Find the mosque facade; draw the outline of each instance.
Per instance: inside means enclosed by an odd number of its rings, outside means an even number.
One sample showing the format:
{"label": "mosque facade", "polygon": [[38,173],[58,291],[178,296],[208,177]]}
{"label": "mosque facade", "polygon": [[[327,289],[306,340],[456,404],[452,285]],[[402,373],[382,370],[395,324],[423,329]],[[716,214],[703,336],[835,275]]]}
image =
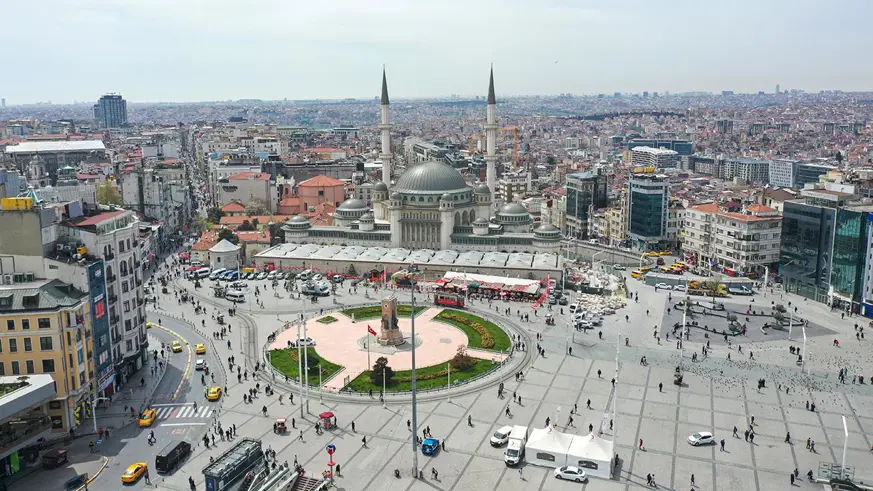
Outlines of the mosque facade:
{"label": "mosque facade", "polygon": [[[534,228],[532,217],[520,203],[508,202],[495,210],[493,204],[493,188],[486,183],[470,186],[456,169],[441,161],[424,162],[406,170],[391,186],[392,158],[390,151],[390,112],[386,78],[383,71],[380,128],[382,135],[382,181],[375,184],[370,205],[359,199],[347,199],[333,213],[333,226],[314,226],[304,216],[295,216],[283,226],[286,243],[308,243],[414,249],[495,251],[504,252],[559,252],[561,236],[559,228],[547,223]],[[486,148],[487,182],[494,182],[496,169],[496,102],[492,72],[490,79],[486,124],[487,144]]]}

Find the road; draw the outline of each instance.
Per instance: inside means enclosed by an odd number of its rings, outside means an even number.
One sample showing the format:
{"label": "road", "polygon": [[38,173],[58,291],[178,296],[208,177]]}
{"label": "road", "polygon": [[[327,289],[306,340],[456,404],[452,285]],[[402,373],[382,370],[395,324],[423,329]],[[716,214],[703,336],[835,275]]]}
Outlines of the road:
{"label": "road", "polygon": [[[162,481],[153,468],[156,454],[171,440],[186,440],[192,443],[194,453],[198,453],[198,444],[213,422],[216,414],[223,402],[223,398],[215,403],[206,401],[200,379],[200,372],[194,370],[195,358],[204,358],[210,367],[218,367],[220,362],[212,351],[209,342],[183,322],[168,318],[160,318],[163,329],[152,327],[149,332],[168,347],[172,341],[181,338],[184,348],[181,353],[168,352],[166,373],[155,392],[153,408],[157,410],[158,416],[151,428],[140,428],[135,424],[129,425],[113,434],[100,450],[111,458],[111,462],[99,479],[91,483],[90,490],[125,489],[147,487],[143,478],[133,485],[122,485],[121,476],[128,465],[142,461],[148,464],[153,484]],[[222,369],[209,372],[215,376],[215,385],[224,386]],[[198,343],[206,343],[207,353],[203,355],[194,355],[194,346]],[[153,429],[157,444],[148,445],[147,438]],[[148,321],[155,323],[160,319],[150,315]],[[207,384],[212,385],[210,377],[206,377]],[[196,412],[193,406],[195,400],[197,404]]]}

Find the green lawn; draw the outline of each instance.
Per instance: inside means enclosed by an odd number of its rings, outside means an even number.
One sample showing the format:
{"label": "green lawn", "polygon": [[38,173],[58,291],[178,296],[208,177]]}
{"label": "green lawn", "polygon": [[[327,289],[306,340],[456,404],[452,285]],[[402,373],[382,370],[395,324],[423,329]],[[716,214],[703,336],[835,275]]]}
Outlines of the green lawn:
{"label": "green lawn", "polygon": [[[376,318],[381,318],[382,313],[381,309],[381,305],[375,305],[371,306],[353,308],[340,311],[345,315],[356,320],[364,320]],[[398,317],[410,317],[412,310],[411,305],[397,305],[397,313]],[[415,310],[417,315],[428,308],[428,306],[416,306]]]}
{"label": "green lawn", "polygon": [[335,317],[331,316],[326,316],[319,319],[317,319],[317,322],[325,324],[328,324],[333,323],[338,321]]}
{"label": "green lawn", "polygon": [[[422,390],[445,388],[448,381],[446,373],[448,362],[440,364],[416,369],[417,389]],[[475,365],[466,371],[458,371],[452,370],[451,377],[452,384],[475,377],[499,366],[490,360],[476,359]],[[372,389],[375,394],[382,390],[381,385],[372,383],[370,379],[370,371],[365,371],[349,383],[345,388],[358,392],[365,393]],[[385,386],[388,392],[411,391],[411,370],[395,372],[393,381]]]}
{"label": "green lawn", "polygon": [[[281,373],[288,376],[292,380],[298,380],[298,369],[297,348],[279,349],[270,351],[270,359],[273,366]],[[333,375],[340,370],[342,366],[332,363],[321,358],[313,347],[307,347],[310,364],[308,383],[312,386],[319,387],[319,376],[318,369],[316,366],[320,360],[322,371],[322,381],[326,381]],[[315,359],[315,364],[311,361]]]}
{"label": "green lawn", "polygon": [[487,349],[504,352],[511,346],[511,341],[507,333],[493,323],[478,316],[458,310],[450,309],[445,309],[438,314],[435,319],[452,325],[464,331],[468,338],[470,348],[483,349]]}

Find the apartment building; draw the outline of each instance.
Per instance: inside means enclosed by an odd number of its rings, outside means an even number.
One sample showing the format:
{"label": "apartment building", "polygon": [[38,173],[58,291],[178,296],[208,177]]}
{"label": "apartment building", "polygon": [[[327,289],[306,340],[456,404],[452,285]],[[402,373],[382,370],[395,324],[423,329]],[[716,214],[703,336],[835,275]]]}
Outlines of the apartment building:
{"label": "apartment building", "polygon": [[673,201],[669,204],[666,227],[666,235],[669,248],[678,250],[681,246],[682,240],[682,232],[684,228],[684,222],[686,210],[679,201]]}
{"label": "apartment building", "polygon": [[705,269],[711,268],[732,276],[745,276],[754,277],[763,276],[767,268],[774,273],[779,260],[781,237],[782,216],[774,209],[757,203],[745,206],[735,203],[721,204],[713,203],[691,206],[685,215],[685,225],[682,248],[685,253],[693,255],[696,264]]}
{"label": "apartment building", "polygon": [[47,414],[51,421],[51,430],[62,433],[81,424],[81,409],[89,399],[95,383],[95,374],[91,326],[90,305],[88,294],[60,280],[34,280],[0,286],[0,376],[26,376],[38,374],[51,375],[56,384],[57,395],[48,405]]}
{"label": "apartment building", "polygon": [[530,172],[515,171],[505,173],[498,178],[495,193],[495,199],[504,202],[511,202],[516,201],[516,197],[525,196],[531,187],[531,176]]}
{"label": "apartment building", "polygon": [[675,168],[679,167],[679,156],[678,152],[664,148],[656,148],[645,146],[631,148],[631,161],[633,166],[637,168],[652,168],[656,169]]}
{"label": "apartment building", "polygon": [[797,160],[785,159],[774,159],[770,162],[769,169],[769,185],[776,187],[780,187],[791,188],[795,187],[798,166],[801,162]]}
{"label": "apartment building", "polygon": [[139,222],[133,211],[111,208],[98,210],[92,214],[76,217],[63,223],[59,231],[59,241],[81,243],[91,254],[102,259],[105,267],[106,296],[108,300],[109,326],[115,374],[118,384],[123,384],[131,374],[140,368],[144,362],[148,345],[145,330],[145,317],[142,272],[142,259],[138,248]]}
{"label": "apartment building", "polygon": [[261,200],[266,204],[268,212],[275,213],[278,204],[276,186],[275,182],[271,180],[270,174],[261,172],[241,172],[222,179],[218,181],[218,203],[220,207],[236,201],[245,205],[255,199]]}
{"label": "apartment building", "polygon": [[742,158],[733,158],[724,160],[723,167],[723,178],[727,180],[732,180],[738,178],[753,184],[765,184],[769,182],[770,174],[769,168],[770,166],[770,161]]}

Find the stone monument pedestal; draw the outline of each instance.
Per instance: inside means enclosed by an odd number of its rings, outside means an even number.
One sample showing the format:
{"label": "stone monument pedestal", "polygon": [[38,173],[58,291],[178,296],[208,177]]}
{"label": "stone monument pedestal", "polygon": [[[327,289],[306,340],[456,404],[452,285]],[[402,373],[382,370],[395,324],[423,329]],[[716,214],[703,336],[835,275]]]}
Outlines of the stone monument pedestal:
{"label": "stone monument pedestal", "polygon": [[381,301],[382,315],[381,329],[377,340],[380,345],[387,346],[396,346],[404,344],[405,341],[398,325],[397,311],[397,301],[396,297],[392,296]]}

